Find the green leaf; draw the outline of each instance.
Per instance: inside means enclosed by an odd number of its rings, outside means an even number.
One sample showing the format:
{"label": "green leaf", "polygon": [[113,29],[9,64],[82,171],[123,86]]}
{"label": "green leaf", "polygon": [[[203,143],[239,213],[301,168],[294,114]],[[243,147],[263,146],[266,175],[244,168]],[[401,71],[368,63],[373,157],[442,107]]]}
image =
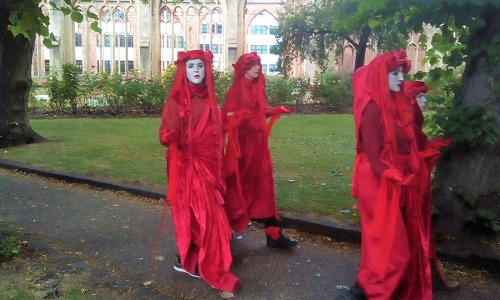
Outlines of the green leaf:
{"label": "green leaf", "polygon": [[377,27],[381,24],[381,19],[379,15],[378,17],[372,18],[368,20],[368,25],[371,29],[375,29]]}
{"label": "green leaf", "polygon": [[60,9],[61,13],[62,11],[64,15],[68,15],[72,13],[72,10],[70,8],[62,7]]}
{"label": "green leaf", "polygon": [[92,22],[90,27],[91,27],[92,30],[101,34],[102,32],[101,28],[99,26],[97,21],[93,22]]}
{"label": "green leaf", "polygon": [[53,48],[52,40],[49,38],[47,37],[43,39],[43,43],[45,47],[49,48]]}
{"label": "green leaf", "polygon": [[80,12],[76,11],[73,11],[71,14],[71,16],[72,20],[78,23],[81,23],[83,20],[83,16]]}
{"label": "green leaf", "polygon": [[97,15],[89,11],[87,11],[87,17],[93,19],[98,20],[99,18]]}

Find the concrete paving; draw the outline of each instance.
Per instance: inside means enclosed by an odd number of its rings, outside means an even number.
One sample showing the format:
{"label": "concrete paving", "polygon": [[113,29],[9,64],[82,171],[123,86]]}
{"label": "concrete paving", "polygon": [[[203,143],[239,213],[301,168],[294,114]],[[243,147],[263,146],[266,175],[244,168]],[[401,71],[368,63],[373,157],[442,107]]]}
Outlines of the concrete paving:
{"label": "concrete paving", "polygon": [[[4,170],[0,170],[0,220],[9,222],[22,229],[31,239],[67,255],[80,263],[105,273],[110,278],[119,279],[125,285],[138,290],[135,299],[221,299],[222,295],[201,280],[173,271],[173,257],[176,252],[175,237],[169,214],[166,222],[170,224],[164,232],[156,254],[152,255],[163,207],[155,201],[150,201],[113,190],[96,189],[95,187]],[[300,240],[300,246],[292,250],[267,249],[260,224],[253,224],[241,236],[237,235],[231,244],[234,260],[231,271],[242,280],[240,290],[233,299],[331,299],[355,278],[359,261],[359,244],[332,242],[324,238],[297,231],[286,232]],[[491,285],[488,290],[475,286],[475,282],[465,282],[461,289],[451,294],[447,292],[436,292],[433,299],[495,299],[500,292],[500,283]],[[344,239],[355,239],[360,230],[346,230],[342,235],[324,223],[309,226],[327,229],[341,236],[352,235]],[[287,219],[299,227],[307,224],[306,220],[297,217]],[[146,289],[142,284],[150,280],[153,284]],[[155,258],[151,265],[151,257]]]}

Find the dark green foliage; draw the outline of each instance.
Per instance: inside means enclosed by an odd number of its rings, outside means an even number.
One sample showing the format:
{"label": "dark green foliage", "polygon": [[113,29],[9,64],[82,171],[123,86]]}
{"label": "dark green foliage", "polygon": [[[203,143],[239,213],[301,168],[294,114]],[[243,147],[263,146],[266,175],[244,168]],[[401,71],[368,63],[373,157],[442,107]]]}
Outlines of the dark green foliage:
{"label": "dark green foliage", "polygon": [[18,238],[10,234],[11,229],[6,226],[0,223],[0,262],[7,260],[11,258],[20,252],[22,245]]}
{"label": "dark green foliage", "polygon": [[272,76],[274,77],[267,76],[266,82],[267,88],[268,102],[270,107],[281,105],[291,105],[295,104],[295,100],[296,100],[292,94],[294,90],[294,83],[290,80],[284,77],[280,76]]}
{"label": "dark green foliage", "polygon": [[333,72],[326,72],[324,73],[318,73],[314,78],[314,88],[312,92],[313,99],[318,100],[323,103],[330,104],[335,111],[344,112],[352,111],[353,102],[352,81],[351,83],[352,75],[350,74],[340,75]]}
{"label": "dark green foliage", "polygon": [[55,110],[61,110],[69,105],[71,108],[73,113],[76,114],[79,106],[78,100],[79,86],[80,82],[79,75],[79,68],[76,64],[62,64],[62,70],[61,74],[56,70],[52,71],[51,75],[48,81],[49,94],[50,100],[49,105]]}
{"label": "dark green foliage", "polygon": [[224,105],[225,100],[225,96],[229,88],[232,84],[233,80],[233,74],[228,72],[214,71],[215,86],[217,101],[220,106]]}

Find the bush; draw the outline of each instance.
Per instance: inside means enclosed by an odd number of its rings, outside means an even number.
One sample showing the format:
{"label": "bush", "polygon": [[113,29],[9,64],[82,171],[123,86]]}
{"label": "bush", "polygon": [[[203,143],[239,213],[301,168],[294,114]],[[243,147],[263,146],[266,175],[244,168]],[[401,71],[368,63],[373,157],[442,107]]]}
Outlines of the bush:
{"label": "bush", "polygon": [[215,86],[217,101],[221,107],[224,104],[225,100],[225,96],[233,81],[233,73],[228,72],[214,71]]}
{"label": "bush", "polygon": [[[5,261],[11,258],[20,252],[22,245],[20,241],[16,237],[9,234],[5,232],[2,232],[2,228],[1,228],[0,229],[0,262]],[[0,224],[1,227],[3,227],[4,225],[5,224]]]}
{"label": "bush", "polygon": [[173,85],[174,80],[176,71],[177,70],[177,66],[173,64],[169,64],[166,70],[164,70],[162,75],[161,82],[162,85],[165,90],[167,96],[167,98]]}
{"label": "bush", "polygon": [[296,100],[294,99],[292,94],[294,90],[294,83],[286,78],[282,76],[266,76],[267,91],[268,99],[269,106],[272,107],[282,105],[294,105]]}
{"label": "bush", "polygon": [[76,114],[80,105],[78,96],[79,96],[80,81],[79,76],[79,67],[74,64],[67,63],[62,65],[62,74],[56,68],[52,71],[48,81],[49,97],[49,106],[54,110],[61,110],[69,106],[72,110],[73,114]]}
{"label": "bush", "polygon": [[352,74],[339,75],[339,74],[331,72],[327,72],[323,73],[316,73],[313,82],[312,96],[314,100],[319,100],[319,102],[331,105],[334,110],[341,112],[352,111],[353,103],[352,81],[351,83]]}

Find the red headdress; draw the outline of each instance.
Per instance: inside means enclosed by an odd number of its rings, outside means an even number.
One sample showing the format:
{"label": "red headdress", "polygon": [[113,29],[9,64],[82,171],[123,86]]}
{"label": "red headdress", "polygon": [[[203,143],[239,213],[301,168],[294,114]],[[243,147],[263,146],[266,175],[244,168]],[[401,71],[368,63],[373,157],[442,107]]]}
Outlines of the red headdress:
{"label": "red headdress", "polygon": [[[255,51],[253,52],[241,55],[236,64],[232,65],[234,69],[233,82],[233,86],[241,85],[240,86],[243,93],[243,98],[246,102],[250,101],[252,96],[248,93],[248,89],[244,86],[252,86],[254,90],[254,96],[258,97],[258,101],[261,109],[264,113],[268,110],[267,104],[266,83],[264,75],[262,71],[261,59],[260,58]],[[260,68],[259,73],[258,79],[254,80],[247,79],[245,76],[246,71],[250,70],[254,65],[254,64],[258,64]]]}
{"label": "red headdress", "polygon": [[417,126],[421,127],[424,121],[424,117],[422,112],[416,100],[416,96],[420,93],[426,93],[429,91],[429,87],[425,83],[421,81],[411,81],[404,84],[404,91],[406,95],[411,102],[413,106],[414,114],[414,121]]}
{"label": "red headdress", "polygon": [[407,97],[415,101],[415,97],[420,93],[427,93],[429,90],[429,88],[424,82],[420,81],[411,81],[404,84],[404,91]]}
{"label": "red headdress", "polygon": [[195,94],[200,87],[188,82],[186,71],[186,62],[189,60],[200,59],[204,62],[205,70],[205,76],[203,88],[205,87],[208,93],[209,99],[212,104],[217,105],[212,68],[213,56],[211,51],[193,50],[187,52],[179,51],[177,54],[177,61],[175,62],[177,69],[172,87],[168,98],[173,100],[178,104],[179,108],[180,117],[184,117],[190,115],[190,98],[192,94]]}

